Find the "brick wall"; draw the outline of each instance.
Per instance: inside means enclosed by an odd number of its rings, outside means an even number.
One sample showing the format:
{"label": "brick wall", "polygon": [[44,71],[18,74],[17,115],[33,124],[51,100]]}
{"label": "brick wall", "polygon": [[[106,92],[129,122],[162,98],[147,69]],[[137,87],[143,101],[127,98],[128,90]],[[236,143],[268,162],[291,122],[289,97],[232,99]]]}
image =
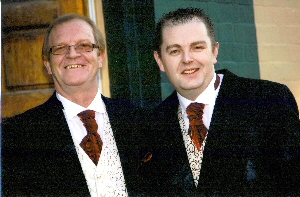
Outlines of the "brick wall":
{"label": "brick wall", "polygon": [[300,111],[300,0],[254,0],[255,23],[256,23],[258,45],[260,72],[261,79],[265,79],[278,82],[288,86],[294,95],[297,101],[299,109]]}

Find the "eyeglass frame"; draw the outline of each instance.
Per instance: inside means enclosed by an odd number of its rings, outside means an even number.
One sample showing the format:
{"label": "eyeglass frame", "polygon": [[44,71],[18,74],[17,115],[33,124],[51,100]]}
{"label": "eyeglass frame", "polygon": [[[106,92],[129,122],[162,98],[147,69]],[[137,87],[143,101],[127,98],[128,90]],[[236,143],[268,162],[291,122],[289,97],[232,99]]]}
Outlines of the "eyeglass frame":
{"label": "eyeglass frame", "polygon": [[[80,53],[81,54],[83,52],[92,52],[94,48],[98,48],[99,50],[99,46],[95,44],[91,43],[78,43],[80,44],[71,45],[60,45],[52,46],[49,50],[52,55],[64,55],[69,53],[70,51],[70,49],[73,45],[74,47],[74,48],[76,52],[76,53]],[[88,51],[84,50],[80,52],[79,52],[76,50],[78,46],[82,45],[81,44],[91,44],[92,48],[91,47],[91,51]],[[67,47],[67,49],[66,53],[56,54],[53,53],[53,48],[55,47],[59,47],[59,46],[63,47]]]}

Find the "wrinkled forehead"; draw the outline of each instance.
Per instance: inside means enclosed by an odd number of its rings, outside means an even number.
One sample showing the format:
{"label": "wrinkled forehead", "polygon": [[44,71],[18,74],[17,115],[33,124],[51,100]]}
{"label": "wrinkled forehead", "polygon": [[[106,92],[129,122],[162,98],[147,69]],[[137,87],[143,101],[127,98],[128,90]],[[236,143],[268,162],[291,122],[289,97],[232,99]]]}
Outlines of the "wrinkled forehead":
{"label": "wrinkled forehead", "polygon": [[52,29],[50,33],[49,40],[50,46],[54,42],[60,42],[65,40],[66,39],[72,40],[81,39],[87,39],[93,42],[94,42],[95,39],[93,34],[93,30],[91,26],[86,22],[82,20],[76,19],[72,19],[74,20],[67,21],[57,25]]}

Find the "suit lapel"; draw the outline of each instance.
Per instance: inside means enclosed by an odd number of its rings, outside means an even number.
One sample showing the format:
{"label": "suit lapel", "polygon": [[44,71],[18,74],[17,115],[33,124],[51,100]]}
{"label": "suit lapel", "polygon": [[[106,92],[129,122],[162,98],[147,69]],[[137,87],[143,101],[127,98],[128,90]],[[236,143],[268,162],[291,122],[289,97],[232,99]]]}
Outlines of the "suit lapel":
{"label": "suit lapel", "polygon": [[[66,157],[69,157],[74,159],[75,156],[76,160],[76,163],[79,162],[77,154],[71,134],[64,114],[63,111],[63,106],[61,102],[57,99],[56,94],[55,92],[45,104],[48,112],[49,121],[48,119],[49,124],[48,127],[52,130],[56,132],[58,143],[63,145],[63,149],[62,150],[66,152]],[[52,123],[55,122],[55,125]]]}
{"label": "suit lapel", "polygon": [[[237,183],[242,184],[243,173],[238,173],[236,169],[243,168],[238,165],[243,165],[243,153],[239,147],[243,144],[246,146],[245,137],[241,132],[234,127],[238,125],[232,121],[237,121],[238,111],[241,117],[243,113],[241,109],[234,109],[232,95],[234,99],[236,94],[236,88],[231,87],[240,85],[235,75],[226,70],[222,70],[221,72],[224,76],[218,96],[216,100],[210,126],[204,151],[204,157],[202,162],[202,166],[200,174],[199,189],[220,188],[231,184],[230,181],[234,181],[233,185]],[[238,159],[231,159],[235,156],[241,157]]]}
{"label": "suit lapel", "polygon": [[[214,186],[213,180],[216,178],[216,174],[214,172],[221,174],[225,169],[228,171],[224,165],[218,165],[225,162],[219,160],[219,151],[223,152],[224,142],[224,131],[223,126],[224,115],[226,111],[224,109],[222,96],[225,92],[220,91],[218,98],[216,102],[213,114],[212,120],[208,134],[206,144],[204,150],[204,155],[201,168],[200,175],[199,183],[197,189],[200,190],[207,188],[213,188]],[[167,136],[172,138],[177,145],[173,150],[177,152],[176,163],[180,163],[182,166],[181,171],[177,172],[174,178],[176,184],[180,185],[184,185],[184,190],[189,191],[193,191],[195,187],[191,170],[183,141],[177,114],[179,102],[175,91],[165,102],[169,105],[164,108],[164,117],[176,117],[169,120],[170,124],[168,126],[169,130],[172,132],[172,136]],[[222,83],[222,88],[228,86],[227,82],[224,80]],[[179,154],[182,157],[178,157]],[[230,143],[229,141],[226,143]]]}
{"label": "suit lapel", "polygon": [[[156,116],[159,118],[158,122],[162,122],[164,124],[156,126],[158,128],[163,127],[161,132],[159,132],[159,145],[157,146],[162,146],[161,144],[164,144],[163,147],[164,153],[161,157],[163,160],[159,167],[167,173],[166,177],[171,177],[170,184],[175,187],[176,190],[181,191],[186,190],[193,191],[195,188],[192,172],[189,163],[187,153],[185,147],[180,125],[179,122],[178,115],[179,101],[175,90],[162,104],[157,110],[160,115]],[[172,144],[169,143],[169,139],[172,139]],[[168,165],[170,161],[172,161],[172,165]],[[160,167],[164,165],[164,167]]]}
{"label": "suit lapel", "polygon": [[[63,107],[61,102],[57,98],[55,92],[44,104],[36,108],[36,111],[39,116],[39,125],[43,125],[39,130],[41,139],[39,141],[41,145],[45,150],[43,151],[48,151],[46,155],[45,153],[41,154],[46,158],[42,161],[41,159],[41,165],[47,166],[47,171],[52,174],[46,178],[44,184],[43,182],[45,188],[49,187],[51,191],[56,187],[57,192],[61,192],[62,195],[68,193],[89,194],[88,189],[84,175],[82,171],[80,162],[78,158],[71,134],[69,130],[68,125],[63,112]],[[58,184],[60,186],[55,186]]]}
{"label": "suit lapel", "polygon": [[124,176],[128,192],[132,192],[133,189],[136,188],[139,180],[135,176],[137,172],[136,171],[138,168],[139,162],[137,145],[138,137],[137,133],[137,129],[135,124],[136,112],[134,107],[129,102],[121,100],[115,99],[109,99],[103,96],[102,95],[102,99],[105,103],[106,109],[110,123],[114,136],[119,154]]}
{"label": "suit lapel", "polygon": [[65,148],[63,149],[68,150],[72,150],[76,151],[75,148],[68,126],[65,116],[63,112],[63,106],[61,102],[57,99],[56,94],[57,93],[54,93],[45,104],[46,109],[48,116],[47,114],[48,120],[46,121],[48,124],[48,128],[52,130],[57,132],[56,135],[58,135],[57,139],[61,139],[62,140],[60,143],[64,142]]}

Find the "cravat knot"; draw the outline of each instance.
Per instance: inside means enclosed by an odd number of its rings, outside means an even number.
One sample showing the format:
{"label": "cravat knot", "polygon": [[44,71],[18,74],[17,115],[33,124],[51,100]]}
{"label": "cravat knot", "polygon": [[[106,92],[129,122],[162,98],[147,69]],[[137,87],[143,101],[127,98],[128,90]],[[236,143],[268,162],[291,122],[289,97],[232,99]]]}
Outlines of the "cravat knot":
{"label": "cravat knot", "polygon": [[189,122],[189,128],[188,133],[192,140],[198,150],[199,151],[200,151],[203,141],[204,141],[208,131],[203,122],[203,112],[205,105],[206,104],[198,103],[192,103],[187,107],[186,111],[188,116]]}
{"label": "cravat knot", "polygon": [[87,131],[87,135],[83,138],[80,144],[82,148],[95,164],[97,165],[98,161],[99,161],[100,155],[102,148],[102,141],[97,131],[98,129],[98,125],[95,119],[95,111],[91,110],[86,110],[78,114],[79,117],[85,127]]}
{"label": "cravat knot", "polygon": [[88,133],[89,135],[89,133],[93,133],[97,132],[98,128],[98,126],[95,120],[95,111],[91,110],[87,110],[80,112],[78,115],[81,120],[83,123]]}

